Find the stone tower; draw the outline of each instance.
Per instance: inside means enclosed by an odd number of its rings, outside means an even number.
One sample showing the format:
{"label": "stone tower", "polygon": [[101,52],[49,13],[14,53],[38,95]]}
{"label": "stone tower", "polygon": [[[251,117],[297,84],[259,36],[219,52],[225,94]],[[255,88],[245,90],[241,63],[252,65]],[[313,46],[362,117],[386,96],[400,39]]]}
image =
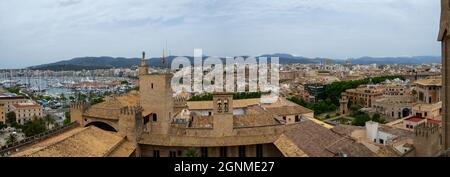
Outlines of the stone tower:
{"label": "stone tower", "polygon": [[138,66],[139,72],[139,76],[148,74],[149,67],[148,66],[146,63],[145,58],[145,52],[142,52],[142,56],[139,67]]}
{"label": "stone tower", "polygon": [[88,109],[90,105],[84,101],[80,102],[77,102],[70,105],[70,112],[71,122],[77,122],[82,126],[84,126],[83,115],[84,112]]}
{"label": "stone tower", "polygon": [[126,137],[128,141],[132,142],[135,146],[136,147],[136,151],[135,152],[136,156],[140,156],[141,153],[140,148],[138,143],[140,140],[141,136],[143,132],[143,122],[142,111],[143,111],[142,107],[138,106],[134,106],[128,107],[128,106],[120,109],[120,115],[118,125],[119,129],[118,132],[121,136],[125,136]]}
{"label": "stone tower", "polygon": [[171,86],[172,73],[148,73],[148,66],[142,61],[139,69],[144,72],[140,72],[139,79],[140,105],[143,109],[144,125],[146,130],[154,134],[168,134],[169,126],[171,122],[174,111],[174,107],[173,94]]}
{"label": "stone tower", "polygon": [[440,130],[439,125],[427,123],[422,123],[414,128],[415,137],[414,139],[415,155],[418,157],[432,157],[440,155],[441,151],[440,136]]}
{"label": "stone tower", "polygon": [[449,118],[450,112],[449,105],[450,107],[450,96],[449,98],[450,90],[449,86],[450,82],[450,64],[449,66],[450,58],[450,35],[449,31],[450,27],[450,4],[449,0],[441,0],[441,18],[439,35],[438,40],[442,42],[442,61],[443,89],[442,107],[443,111],[442,115],[443,127],[443,150],[447,152],[450,148],[450,122]]}
{"label": "stone tower", "polygon": [[213,96],[213,131],[215,136],[228,136],[232,135],[233,127],[233,94],[231,93],[214,93]]}
{"label": "stone tower", "polygon": [[346,93],[342,93],[341,98],[339,101],[340,103],[340,113],[341,115],[345,115],[348,114],[348,98]]}

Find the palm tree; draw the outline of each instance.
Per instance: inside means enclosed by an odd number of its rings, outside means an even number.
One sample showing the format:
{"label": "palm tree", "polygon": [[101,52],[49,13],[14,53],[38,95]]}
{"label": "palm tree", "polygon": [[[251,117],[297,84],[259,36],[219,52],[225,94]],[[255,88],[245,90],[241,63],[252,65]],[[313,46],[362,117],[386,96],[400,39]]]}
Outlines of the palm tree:
{"label": "palm tree", "polygon": [[44,120],[48,129],[50,129],[50,125],[54,125],[55,124],[55,120],[50,116],[52,115],[47,114],[44,118]]}
{"label": "palm tree", "polygon": [[187,149],[184,153],[184,156],[187,157],[199,157],[199,152],[197,148],[191,148]]}

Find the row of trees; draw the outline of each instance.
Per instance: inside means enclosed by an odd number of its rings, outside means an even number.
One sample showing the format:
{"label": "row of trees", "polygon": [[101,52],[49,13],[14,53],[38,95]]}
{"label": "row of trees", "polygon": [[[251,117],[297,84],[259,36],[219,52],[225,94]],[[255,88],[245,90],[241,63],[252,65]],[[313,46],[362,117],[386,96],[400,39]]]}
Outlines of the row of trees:
{"label": "row of trees", "polygon": [[379,77],[369,78],[358,80],[333,82],[333,83],[325,86],[325,94],[327,97],[327,99],[314,103],[309,103],[304,100],[299,98],[293,97],[287,99],[302,106],[310,109],[314,110],[315,114],[318,115],[324,113],[335,111],[338,109],[339,101],[342,92],[344,92],[348,89],[356,88],[360,85],[372,83],[373,84],[377,84],[385,81],[389,79],[390,80],[397,78],[404,79],[403,77],[395,76],[383,76]]}
{"label": "row of trees", "polygon": [[305,101],[305,100],[297,98],[298,97],[291,97],[287,99],[297,104],[312,110],[314,110],[315,115],[318,115],[324,113],[335,111],[337,110],[338,106],[335,105],[329,98],[325,100],[314,103],[310,103]]}
{"label": "row of trees", "polygon": [[398,78],[404,80],[404,78],[400,76],[381,76],[379,77],[367,78],[359,80],[343,81],[334,82],[331,84],[325,86],[325,95],[329,98],[331,99],[332,103],[336,104],[334,105],[339,105],[339,100],[341,96],[341,93],[346,91],[348,89],[352,89],[356,88],[361,85],[372,83],[373,84],[377,84],[385,81],[389,79],[390,80]]}
{"label": "row of trees", "polygon": [[17,120],[15,112],[8,112],[6,115],[6,125],[4,125],[5,124],[0,125],[0,129],[5,128],[7,124],[8,125],[17,129],[19,129],[28,137],[33,136],[46,131],[51,127],[58,126],[58,124],[54,121],[56,120],[51,117],[51,115],[47,115],[41,118],[36,117],[35,115],[31,120],[26,122],[22,125],[17,123]]}

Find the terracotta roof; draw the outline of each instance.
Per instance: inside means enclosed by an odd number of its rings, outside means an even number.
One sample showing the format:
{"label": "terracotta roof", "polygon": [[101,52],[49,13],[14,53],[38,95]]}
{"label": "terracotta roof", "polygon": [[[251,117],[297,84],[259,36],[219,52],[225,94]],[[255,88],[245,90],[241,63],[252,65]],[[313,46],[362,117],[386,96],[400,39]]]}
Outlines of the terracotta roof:
{"label": "terracotta roof", "polygon": [[[289,130],[283,134],[289,140],[279,140],[282,141],[290,141],[290,143],[282,143],[292,146],[292,144],[296,145],[300,150],[310,157],[329,157],[343,155],[357,157],[368,157],[376,155],[363,145],[354,141],[350,138],[338,134],[318,124],[308,120],[300,123],[298,128],[291,130]],[[282,152],[286,149],[291,149],[294,147],[282,147],[279,142],[275,144],[280,150],[283,154],[291,152]]]}
{"label": "terracotta roof", "polygon": [[115,133],[102,130],[94,126],[90,126],[82,129],[82,130],[75,133],[74,134],[52,144],[42,147],[30,150],[19,155],[19,156],[32,157],[99,157],[106,156],[113,152],[115,148],[119,147],[120,143],[123,143],[124,138]]}
{"label": "terracotta roof", "polygon": [[313,113],[313,111],[304,107],[297,105],[293,106],[286,106],[276,107],[266,108],[270,113],[278,115],[297,115],[302,114]]}
{"label": "terracotta roof", "polygon": [[17,108],[40,108],[40,105],[39,104],[31,103],[21,103],[17,104],[13,104],[14,107]]}
{"label": "terracotta roof", "polygon": [[308,157],[308,155],[304,152],[285,135],[283,133],[274,143],[274,144],[282,153],[285,157]]}
{"label": "terracotta roof", "polygon": [[427,123],[437,124],[440,125],[442,121],[438,120],[431,119],[427,119]]}
{"label": "terracotta roof", "polygon": [[414,82],[417,84],[427,86],[442,86],[442,79],[425,79],[423,80],[418,80]]}
{"label": "terracotta roof", "polygon": [[130,157],[134,151],[135,151],[136,147],[133,143],[127,140],[123,140],[122,143],[112,150],[110,154],[108,154],[108,157]]}
{"label": "terracotta roof", "polygon": [[418,122],[422,121],[425,119],[423,118],[418,116],[415,116],[405,119],[405,121]]}
{"label": "terracotta roof", "polygon": [[128,94],[121,96],[114,97],[104,102],[94,105],[87,110],[85,114],[87,116],[100,118],[111,119],[118,119],[117,115],[118,116],[120,112],[120,108],[122,108],[126,106],[134,106],[138,105],[139,101],[139,94],[137,93],[128,93]]}
{"label": "terracotta roof", "polygon": [[244,115],[240,115],[234,116],[233,122],[234,126],[235,127],[243,127],[262,126],[279,124],[269,112],[265,110],[258,106],[251,106],[246,109],[246,114]]}

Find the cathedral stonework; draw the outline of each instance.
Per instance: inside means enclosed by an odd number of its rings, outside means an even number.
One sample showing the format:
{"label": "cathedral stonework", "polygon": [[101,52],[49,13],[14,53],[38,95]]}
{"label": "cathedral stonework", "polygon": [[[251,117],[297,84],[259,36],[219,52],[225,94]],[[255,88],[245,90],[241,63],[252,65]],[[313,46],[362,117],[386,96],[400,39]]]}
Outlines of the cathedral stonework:
{"label": "cathedral stonework", "polygon": [[449,85],[450,79],[450,67],[449,63],[450,57],[450,39],[449,35],[450,23],[450,4],[449,0],[441,0],[441,18],[439,35],[438,40],[442,42],[442,54],[443,76],[444,92],[442,100],[443,100],[442,106],[443,110],[443,131],[442,135],[443,139],[443,151],[450,149],[450,121],[448,116],[450,115],[450,110],[448,107],[450,104],[450,97],[449,99],[450,89]]}

